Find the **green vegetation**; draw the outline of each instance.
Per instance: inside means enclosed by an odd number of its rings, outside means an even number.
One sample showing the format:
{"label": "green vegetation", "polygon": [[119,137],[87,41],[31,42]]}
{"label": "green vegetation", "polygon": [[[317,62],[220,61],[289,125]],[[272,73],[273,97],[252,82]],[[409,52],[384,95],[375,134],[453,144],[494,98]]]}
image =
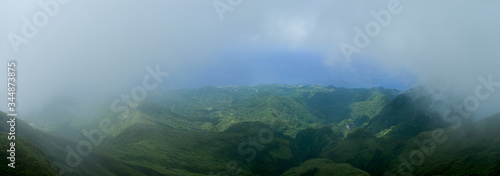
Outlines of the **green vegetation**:
{"label": "green vegetation", "polygon": [[334,163],[330,160],[322,158],[317,158],[319,159],[314,159],[308,160],[303,163],[298,167],[291,168],[281,175],[284,176],[305,176],[303,175],[326,176],[369,176],[369,174],[359,169],[355,168],[348,164],[344,163],[340,164]]}
{"label": "green vegetation", "polygon": [[[11,141],[7,140],[8,134],[0,132],[0,142],[3,146],[0,146],[1,154],[1,158],[2,158],[0,162],[1,166],[2,175],[42,175],[46,176],[51,175],[56,175],[54,171],[52,170],[50,161],[41,149],[30,141],[20,137],[17,137],[15,141]],[[9,148],[10,142],[15,142],[15,169],[8,166],[10,162],[7,158],[10,153],[6,152]]]}
{"label": "green vegetation", "polygon": [[[92,147],[90,154],[82,157],[81,163],[65,175],[370,175],[384,175],[388,170],[396,173],[400,163],[400,156],[407,157],[413,150],[421,148],[413,142],[432,138],[431,130],[442,129],[447,138],[446,142],[435,145],[434,154],[425,157],[425,163],[414,167],[414,175],[494,175],[500,172],[500,141],[494,134],[499,134],[500,114],[478,122],[467,122],[458,130],[449,129],[429,107],[429,97],[422,96],[417,99],[408,92],[401,95],[399,91],[380,88],[364,89],[352,89],[315,86],[261,85],[253,87],[243,86],[209,87],[197,89],[164,89],[148,92],[148,98],[126,113],[112,113],[106,108],[97,108],[96,112],[85,114],[76,113],[83,110],[71,98],[63,99],[66,105],[58,109],[59,101],[54,105],[47,105],[45,109],[51,111],[42,113],[42,120],[26,117],[31,125],[19,119],[16,125],[18,134],[19,170],[10,170],[3,163],[3,173],[19,175],[54,175],[62,170],[52,163],[65,164],[68,155],[67,146],[75,150],[80,141],[89,141],[80,131],[98,129],[103,119],[109,119],[112,123],[111,129],[103,133],[101,143]],[[7,143],[5,135],[8,123],[0,125],[0,142]],[[0,113],[0,121],[7,121],[6,113]],[[81,116],[89,116],[83,121]]]}
{"label": "green vegetation", "polygon": [[[416,167],[415,171],[415,175],[431,175],[435,174],[456,175],[498,175],[500,172],[500,139],[496,134],[500,133],[498,126],[500,123],[500,113],[489,118],[473,123],[466,123],[461,128],[455,129],[448,128],[444,129],[445,142],[440,143],[434,140],[435,148],[430,144],[423,146],[430,151],[433,155],[426,156],[422,165]],[[410,142],[406,142],[401,153],[405,156],[409,156],[410,152],[416,149],[422,150],[422,148]],[[424,132],[411,139],[410,141],[418,140],[422,142],[427,139],[432,139],[432,132]]]}

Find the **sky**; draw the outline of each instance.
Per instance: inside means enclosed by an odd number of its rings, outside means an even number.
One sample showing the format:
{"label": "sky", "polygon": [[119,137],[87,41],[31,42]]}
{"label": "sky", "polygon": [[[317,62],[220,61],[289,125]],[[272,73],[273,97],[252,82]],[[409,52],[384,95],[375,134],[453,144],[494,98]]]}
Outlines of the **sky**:
{"label": "sky", "polygon": [[[446,92],[460,98],[473,94],[478,84],[478,77],[492,75],[493,80],[500,80],[500,50],[500,9],[500,2],[493,0],[388,0],[380,1],[358,0],[314,0],[310,1],[288,0],[271,1],[257,0],[214,0],[202,1],[192,0],[104,1],[92,0],[81,1],[55,0],[25,1],[0,0],[0,67],[7,68],[7,61],[16,60],[18,70],[18,99],[19,109],[38,109],[53,96],[71,96],[91,99],[104,96],[115,96],[130,91],[133,87],[141,85],[143,77],[148,74],[146,67],[155,68],[157,64],[162,72],[168,72],[169,76],[160,85],[164,87],[182,87],[193,88],[207,86],[268,84],[272,83],[332,85],[342,87],[384,87],[405,90],[417,85],[423,85],[433,92]],[[13,35],[24,37],[26,42],[16,45],[11,41]],[[356,47],[347,59],[345,46]],[[489,101],[496,102],[499,96],[493,95]],[[25,29],[32,24],[37,32]],[[494,109],[493,105],[483,105],[487,109]],[[0,81],[6,82],[6,76],[0,76]],[[7,94],[1,94],[0,99],[7,99]],[[359,39],[363,34],[367,40]],[[390,17],[379,15],[389,13]],[[7,92],[5,86],[0,91]]]}

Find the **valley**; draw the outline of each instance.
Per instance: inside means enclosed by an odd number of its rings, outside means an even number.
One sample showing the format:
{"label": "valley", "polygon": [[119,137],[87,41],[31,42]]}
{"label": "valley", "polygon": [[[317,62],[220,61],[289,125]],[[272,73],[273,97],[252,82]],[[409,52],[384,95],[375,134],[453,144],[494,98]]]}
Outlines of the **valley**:
{"label": "valley", "polygon": [[[47,105],[44,112],[25,119],[18,119],[16,126],[16,149],[19,155],[15,163],[18,171],[25,171],[21,168],[33,167],[43,175],[282,175],[286,176],[299,175],[421,175],[495,174],[500,172],[500,141],[493,134],[499,134],[497,126],[500,122],[500,114],[478,121],[467,121],[460,129],[454,130],[449,123],[441,121],[440,114],[430,108],[429,97],[412,95],[413,90],[403,91],[382,88],[354,89],[329,86],[275,85],[208,87],[193,89],[177,89],[167,88],[155,90],[135,108],[126,113],[114,113],[106,108],[94,109],[98,115],[82,118],[88,110],[80,107],[72,98],[60,98],[52,104]],[[7,124],[2,124],[2,140],[7,140]],[[1,113],[1,121],[7,121],[7,114]],[[2,160],[2,168],[7,166],[7,160]],[[19,176],[31,173],[18,172]]]}

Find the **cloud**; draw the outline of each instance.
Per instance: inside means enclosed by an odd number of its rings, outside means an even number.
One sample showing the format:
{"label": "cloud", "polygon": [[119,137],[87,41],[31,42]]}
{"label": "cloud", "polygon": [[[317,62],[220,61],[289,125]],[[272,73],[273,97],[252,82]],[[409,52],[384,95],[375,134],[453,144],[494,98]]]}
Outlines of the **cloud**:
{"label": "cloud", "polygon": [[[423,1],[408,5],[398,21],[394,21],[377,42],[372,51],[386,64],[395,67],[403,67],[417,75],[420,83],[431,90],[451,94],[458,100],[463,101],[467,97],[475,94],[476,87],[481,84],[477,77],[486,77],[492,74],[495,81],[500,81],[500,70],[494,67],[500,64],[500,51],[494,48],[500,48],[500,34],[500,23],[494,22],[500,20],[500,16],[498,10],[499,4],[486,1],[443,1],[435,2]],[[482,103],[479,112],[483,115],[490,115],[499,111],[493,106],[500,102],[498,91],[490,98],[488,103]]]}
{"label": "cloud", "polygon": [[[145,66],[160,64],[162,69],[171,73],[170,82],[166,81],[164,87],[201,82],[205,84],[231,83],[230,76],[220,77],[219,82],[199,81],[208,72],[220,75],[235,73],[226,65],[232,63],[244,67],[247,62],[260,62],[251,65],[265,65],[268,60],[271,68],[283,68],[289,56],[275,53],[306,53],[302,59],[293,58],[293,62],[299,65],[309,62],[314,62],[313,66],[326,67],[325,71],[318,71],[318,75],[330,78],[320,81],[349,87],[413,85],[414,76],[421,83],[463,96],[468,95],[478,83],[477,76],[492,74],[500,80],[500,74],[495,67],[499,65],[499,4],[494,1],[465,0],[457,1],[446,0],[437,2],[426,0],[413,1],[401,0],[404,11],[392,17],[391,23],[381,31],[361,53],[352,58],[352,63],[347,63],[339,47],[340,42],[352,43],[355,35],[354,27],[363,28],[369,22],[374,20],[371,12],[386,9],[389,1],[348,1],[344,0],[284,1],[245,0],[224,14],[224,21],[220,20],[211,1],[151,1],[147,3],[136,1],[73,1],[60,7],[60,11],[25,45],[20,46],[20,52],[16,54],[6,38],[0,40],[1,56],[4,60],[17,59],[19,63],[19,108],[39,107],[53,95],[64,95],[81,96],[119,94],[140,83],[146,71]],[[1,16],[0,21],[5,28],[0,29],[0,34],[4,36],[11,32],[21,34],[22,18],[30,19],[40,8],[35,1],[28,3],[24,2],[2,1],[0,5]],[[240,84],[256,84],[269,82],[256,67],[241,74]],[[311,69],[297,69],[307,75],[299,79],[289,78],[290,82],[308,82],[313,75],[305,73]],[[261,59],[249,60],[249,56],[261,56]],[[279,80],[291,70],[285,71],[275,80]],[[21,10],[8,10],[14,7]],[[302,68],[288,65],[292,68]],[[4,76],[0,81],[6,81]]]}

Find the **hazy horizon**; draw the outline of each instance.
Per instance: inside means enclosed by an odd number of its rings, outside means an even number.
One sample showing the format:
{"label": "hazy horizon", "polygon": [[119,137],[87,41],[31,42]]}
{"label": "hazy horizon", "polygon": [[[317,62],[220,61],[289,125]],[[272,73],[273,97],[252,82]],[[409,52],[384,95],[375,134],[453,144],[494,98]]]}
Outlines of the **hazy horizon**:
{"label": "hazy horizon", "polygon": [[207,1],[191,0],[109,0],[40,0],[30,1],[2,0],[0,4],[0,69],[4,69],[0,97],[5,102],[0,107],[0,127],[3,155],[1,175],[126,175],[454,175],[500,175],[500,127],[500,37],[500,0],[387,0],[383,1],[353,0],[211,0]]}
{"label": "hazy horizon", "polygon": [[[20,111],[39,108],[53,96],[95,97],[126,92],[141,84],[143,76],[149,73],[145,68],[159,66],[161,71],[171,74],[160,83],[164,87],[195,87],[229,85],[286,84],[307,84],[330,85],[342,87],[384,87],[405,90],[415,85],[423,85],[431,89],[449,93],[462,99],[474,93],[474,88],[479,84],[478,77],[493,74],[493,80],[500,80],[499,60],[500,37],[499,10],[500,4],[495,1],[464,0],[458,1],[445,0],[437,2],[421,1],[400,1],[366,2],[328,1],[319,0],[314,2],[295,1],[279,2],[255,1],[242,1],[224,12],[220,16],[212,1],[201,2],[189,1],[155,1],[151,3],[84,1],[70,1],[66,4],[60,3],[54,14],[48,16],[48,21],[40,26],[32,36],[24,36],[25,25],[33,23],[33,16],[45,9],[36,2],[0,1],[0,20],[5,27],[0,30],[4,37],[0,42],[2,67],[6,67],[7,60],[18,60],[18,102]],[[365,26],[378,23],[380,29],[364,47],[357,46],[358,35],[367,35]],[[10,37],[14,34],[26,38],[29,42],[13,45]],[[354,52],[347,58],[342,43],[359,48],[359,52]],[[393,8],[389,19],[379,16],[389,11],[389,4],[399,2]],[[493,95],[489,101],[500,102],[500,95]],[[6,77],[2,76],[0,81],[6,82]],[[0,98],[6,99],[6,94],[2,94]]]}

